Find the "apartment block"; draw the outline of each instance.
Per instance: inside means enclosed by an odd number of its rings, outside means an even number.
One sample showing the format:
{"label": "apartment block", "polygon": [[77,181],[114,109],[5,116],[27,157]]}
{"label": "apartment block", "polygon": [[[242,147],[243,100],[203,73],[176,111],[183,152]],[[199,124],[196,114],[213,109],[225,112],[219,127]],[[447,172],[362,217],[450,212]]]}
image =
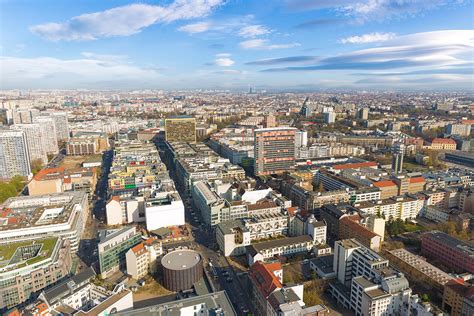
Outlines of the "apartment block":
{"label": "apartment block", "polygon": [[9,179],[15,176],[20,176],[27,177],[31,174],[29,149],[25,131],[16,130],[0,129],[0,149],[1,153],[0,158],[0,179]]}
{"label": "apartment block", "polygon": [[256,129],[254,133],[255,139],[255,158],[254,171],[255,175],[266,175],[276,173],[281,173],[294,170],[295,166],[295,138],[296,128],[289,128],[281,127],[279,128],[272,128]]}

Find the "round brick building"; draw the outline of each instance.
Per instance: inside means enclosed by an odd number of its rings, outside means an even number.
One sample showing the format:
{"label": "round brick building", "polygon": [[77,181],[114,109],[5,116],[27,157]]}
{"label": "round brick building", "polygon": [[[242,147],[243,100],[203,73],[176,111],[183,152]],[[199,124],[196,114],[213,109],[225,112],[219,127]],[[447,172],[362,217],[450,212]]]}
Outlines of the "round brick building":
{"label": "round brick building", "polygon": [[193,284],[198,281],[203,277],[203,264],[202,259],[199,253],[193,250],[177,250],[168,253],[162,258],[161,262],[163,269],[163,286],[169,290],[176,292],[192,288]]}

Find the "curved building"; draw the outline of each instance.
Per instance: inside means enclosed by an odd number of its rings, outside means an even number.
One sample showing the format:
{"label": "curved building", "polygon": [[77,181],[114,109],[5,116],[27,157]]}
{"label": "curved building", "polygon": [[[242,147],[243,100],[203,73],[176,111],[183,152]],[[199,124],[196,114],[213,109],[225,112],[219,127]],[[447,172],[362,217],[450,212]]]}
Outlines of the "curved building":
{"label": "curved building", "polygon": [[183,290],[190,289],[193,285],[193,284],[201,279],[203,275],[203,264],[201,256],[198,252],[191,250],[176,250],[165,255],[161,261],[163,268],[163,286],[170,290],[177,292]]}

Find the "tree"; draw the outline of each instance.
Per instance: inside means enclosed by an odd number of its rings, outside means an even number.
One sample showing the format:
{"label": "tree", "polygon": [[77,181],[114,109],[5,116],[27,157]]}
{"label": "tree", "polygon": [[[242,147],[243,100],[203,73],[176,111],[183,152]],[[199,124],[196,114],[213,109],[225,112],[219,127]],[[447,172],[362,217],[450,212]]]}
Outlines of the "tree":
{"label": "tree", "polygon": [[318,192],[325,192],[325,190],[323,182],[322,181],[319,183]]}
{"label": "tree", "polygon": [[32,173],[35,175],[37,173],[43,168],[43,164],[41,159],[36,159],[32,161],[31,164]]}
{"label": "tree", "polygon": [[429,300],[429,295],[425,293],[426,294],[421,295],[421,300],[424,302],[429,302],[430,298]]}

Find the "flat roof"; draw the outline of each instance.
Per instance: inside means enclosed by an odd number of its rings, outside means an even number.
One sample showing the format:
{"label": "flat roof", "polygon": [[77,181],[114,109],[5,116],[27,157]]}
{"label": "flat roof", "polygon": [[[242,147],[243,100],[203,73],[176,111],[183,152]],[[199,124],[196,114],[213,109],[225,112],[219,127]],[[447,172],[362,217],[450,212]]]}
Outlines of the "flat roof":
{"label": "flat roof", "polygon": [[174,270],[183,270],[187,269],[196,265],[201,261],[201,257],[199,253],[193,250],[187,250],[178,250],[167,253],[161,260],[162,265],[167,269]]}

